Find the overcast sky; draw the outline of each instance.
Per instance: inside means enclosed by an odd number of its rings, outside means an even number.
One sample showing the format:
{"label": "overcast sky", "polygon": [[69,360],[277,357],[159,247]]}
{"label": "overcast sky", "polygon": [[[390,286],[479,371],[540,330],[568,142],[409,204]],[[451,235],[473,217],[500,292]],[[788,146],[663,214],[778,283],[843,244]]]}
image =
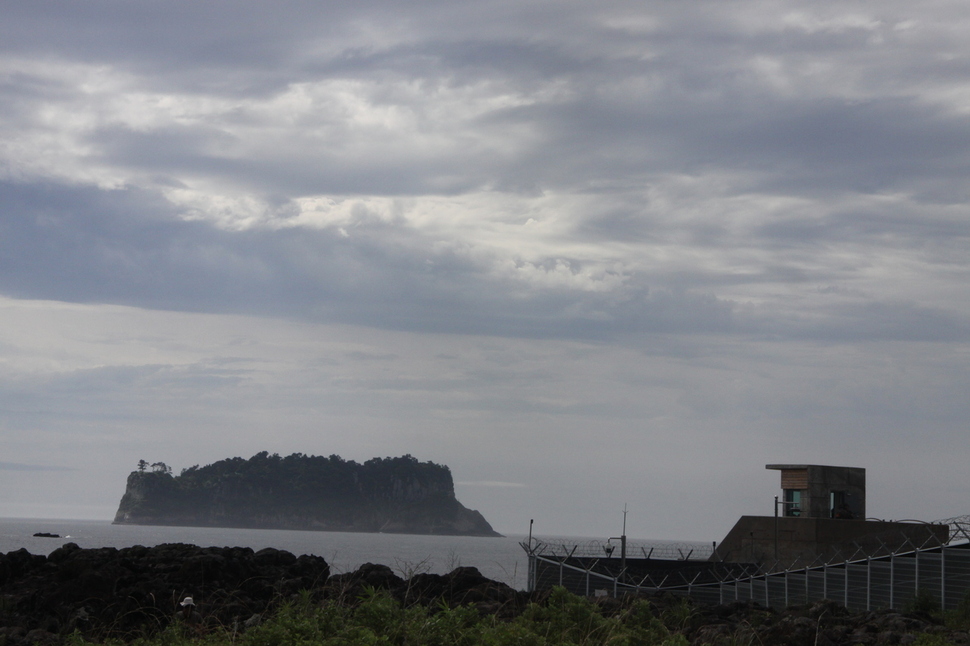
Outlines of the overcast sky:
{"label": "overcast sky", "polygon": [[871,516],[931,520],[968,513],[970,373],[970,8],[965,1],[610,1],[282,2],[39,1],[2,3],[0,48],[0,516],[111,518],[139,458],[181,468],[259,452],[338,454],[357,461],[406,454],[451,466],[459,499],[504,532],[555,534],[616,536],[628,505],[628,534],[641,538],[720,540],[741,514],[771,515],[780,477],[766,463],[816,463],[866,467]]}

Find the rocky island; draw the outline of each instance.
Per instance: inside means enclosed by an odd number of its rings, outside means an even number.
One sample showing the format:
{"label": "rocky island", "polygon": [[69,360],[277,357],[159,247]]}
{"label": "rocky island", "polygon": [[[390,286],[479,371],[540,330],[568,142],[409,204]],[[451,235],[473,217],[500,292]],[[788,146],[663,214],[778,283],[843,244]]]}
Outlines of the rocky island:
{"label": "rocky island", "polygon": [[119,524],[195,526],[481,536],[500,536],[478,511],[465,508],[456,498],[450,468],[431,462],[421,462],[409,455],[393,458],[374,458],[361,464],[332,455],[328,457],[294,454],[283,457],[262,452],[249,459],[231,458],[201,467],[193,466],[174,476],[164,463],[147,464],[143,459],[127,479],[127,488],[113,522]]}

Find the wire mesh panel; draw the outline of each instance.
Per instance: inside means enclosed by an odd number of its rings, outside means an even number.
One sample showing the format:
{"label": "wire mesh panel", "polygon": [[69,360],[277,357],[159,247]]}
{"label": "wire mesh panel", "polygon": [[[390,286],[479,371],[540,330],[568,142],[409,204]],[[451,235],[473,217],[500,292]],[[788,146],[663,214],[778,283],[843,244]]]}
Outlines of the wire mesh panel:
{"label": "wire mesh panel", "polygon": [[826,593],[824,580],[826,575],[823,570],[818,568],[808,570],[807,577],[808,599],[812,601],[819,600],[827,597]]}
{"label": "wire mesh panel", "polygon": [[917,586],[920,597],[934,600],[942,605],[942,563],[941,552],[936,550],[917,553],[919,562]]}
{"label": "wire mesh panel", "polygon": [[737,600],[746,602],[752,600],[752,583],[751,579],[740,581],[737,582]]}
{"label": "wire mesh panel", "polygon": [[945,582],[943,587],[945,595],[944,608],[949,609],[956,609],[970,594],[970,550],[964,549],[945,549],[942,565],[945,575]]}
{"label": "wire mesh panel", "polygon": [[846,579],[846,571],[844,567],[831,566],[833,567],[827,567],[823,570],[824,576],[823,586],[825,591],[825,598],[844,604],[845,603]]}
{"label": "wire mesh panel", "polygon": [[595,595],[596,590],[605,586],[591,582],[588,573],[571,569],[563,568],[562,571],[561,583],[557,583],[571,592],[584,596],[588,596]]}
{"label": "wire mesh panel", "polygon": [[852,611],[863,611],[868,609],[868,578],[869,570],[867,561],[860,563],[849,563],[845,564],[846,588],[843,604]]}
{"label": "wire mesh panel", "polygon": [[539,558],[534,561],[533,568],[534,588],[539,590],[546,589],[559,585],[560,569],[559,565],[543,559]]}
{"label": "wire mesh panel", "polygon": [[701,586],[690,589],[689,596],[696,602],[711,605],[721,604],[720,589],[716,586]]}
{"label": "wire mesh panel", "polygon": [[893,607],[893,601],[891,593],[890,595],[893,573],[892,562],[888,559],[873,559],[869,565],[869,609],[887,609]]}
{"label": "wire mesh panel", "polygon": [[787,591],[786,598],[786,606],[792,606],[803,605],[809,602],[806,586],[806,573],[803,569],[802,571],[792,571],[787,573],[786,582],[786,587]]}
{"label": "wire mesh panel", "polygon": [[594,574],[567,564],[561,561],[539,557],[535,557],[535,589],[540,590],[549,589],[556,586],[563,586],[572,593],[585,596],[593,596],[596,590],[606,588],[612,595],[613,583],[611,578]]}
{"label": "wire mesh panel", "polygon": [[765,579],[767,593],[766,599],[767,603],[765,605],[776,608],[783,608],[787,606],[786,595],[786,581],[784,575],[780,576],[767,576]]}
{"label": "wire mesh panel", "polygon": [[892,557],[892,584],[890,592],[892,596],[892,608],[900,608],[913,601],[916,595],[916,560],[910,555]]}

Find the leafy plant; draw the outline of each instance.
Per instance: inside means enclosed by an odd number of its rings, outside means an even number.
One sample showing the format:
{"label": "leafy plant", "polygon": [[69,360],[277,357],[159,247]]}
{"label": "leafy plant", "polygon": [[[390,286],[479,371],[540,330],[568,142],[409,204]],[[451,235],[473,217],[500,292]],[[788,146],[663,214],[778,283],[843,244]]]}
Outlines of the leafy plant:
{"label": "leafy plant", "polygon": [[913,646],[954,646],[953,642],[947,639],[942,635],[936,634],[924,633],[917,636],[914,642],[912,642]]}
{"label": "leafy plant", "polygon": [[914,595],[904,607],[904,611],[910,614],[920,615],[935,620],[940,620],[942,617],[942,608],[939,599],[926,588],[919,588]]}
{"label": "leafy plant", "polygon": [[604,617],[589,599],[571,594],[562,587],[554,587],[545,604],[531,604],[516,621],[521,625],[530,625],[535,633],[550,643],[559,644],[584,644],[605,643],[608,637],[616,633],[620,625],[618,620]]}
{"label": "leafy plant", "polygon": [[667,628],[672,631],[682,631],[689,627],[695,610],[693,606],[688,598],[682,598],[679,602],[666,609],[662,614],[662,621]]}

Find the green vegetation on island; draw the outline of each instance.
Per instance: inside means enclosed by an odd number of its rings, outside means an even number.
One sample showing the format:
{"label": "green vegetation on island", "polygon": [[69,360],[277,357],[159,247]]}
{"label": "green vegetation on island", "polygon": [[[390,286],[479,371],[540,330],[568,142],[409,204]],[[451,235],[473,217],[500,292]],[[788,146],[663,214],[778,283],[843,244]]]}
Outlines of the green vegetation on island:
{"label": "green vegetation on island", "polygon": [[264,451],[248,459],[230,458],[201,467],[197,465],[183,470],[176,477],[169,466],[160,462],[149,465],[144,459],[128,477],[127,488],[113,522],[117,524],[170,525],[458,535],[499,536],[479,512],[465,508],[455,497],[453,480],[449,467],[431,462],[421,462],[409,455],[392,458],[374,458],[361,464],[333,455],[325,457],[297,453],[284,457]]}

